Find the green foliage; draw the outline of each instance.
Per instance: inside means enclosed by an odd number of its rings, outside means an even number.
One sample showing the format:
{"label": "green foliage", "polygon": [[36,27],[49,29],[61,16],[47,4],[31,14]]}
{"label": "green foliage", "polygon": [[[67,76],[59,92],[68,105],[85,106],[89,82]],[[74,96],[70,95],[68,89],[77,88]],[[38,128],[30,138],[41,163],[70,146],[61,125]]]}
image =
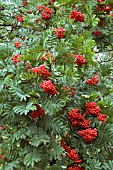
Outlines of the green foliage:
{"label": "green foliage", "polygon": [[45,145],[50,142],[50,138],[49,137],[46,133],[42,128],[38,128],[37,133],[37,135],[33,136],[33,138],[31,140],[31,145],[38,147],[40,144],[40,143],[44,143],[44,145]]}
{"label": "green foliage", "polygon": [[32,104],[35,104],[31,101],[30,101],[26,103],[24,102],[20,104],[15,106],[13,109],[13,110],[17,115],[19,112],[20,115],[25,114],[25,115],[32,110],[35,110],[36,107]]}
{"label": "green foliage", "polygon": [[113,161],[110,160],[109,162],[103,164],[102,168],[105,170],[111,170],[113,167]]}
{"label": "green foliage", "polygon": [[101,162],[98,160],[94,159],[90,159],[88,162],[89,166],[88,164],[88,167],[86,167],[86,170],[93,170],[93,169],[97,170],[101,170]]}
{"label": "green foliage", "polygon": [[57,143],[53,142],[50,146],[49,150],[47,154],[49,156],[49,160],[52,160],[54,158],[56,160],[62,160],[62,156],[66,155],[65,154],[65,153],[64,149],[61,147],[60,143]]}
{"label": "green foliage", "polygon": [[20,160],[17,160],[13,162],[8,164],[6,162],[5,168],[4,166],[5,170],[13,170],[18,167],[19,161]]}
{"label": "green foliage", "polygon": [[37,162],[41,160],[41,156],[42,156],[40,148],[34,148],[36,147],[32,148],[34,147],[28,147],[30,148],[25,148],[24,152],[25,156],[24,159],[24,163],[26,167],[32,166],[33,167],[35,162]]}
{"label": "green foliage", "polygon": [[0,49],[0,59],[3,60],[4,60],[8,57],[12,56],[13,52],[12,48],[8,43],[6,44],[1,44]]}
{"label": "green foliage", "polygon": [[10,87],[9,90],[10,93],[18,99],[20,99],[21,102],[22,100],[26,101],[29,96],[30,98],[30,95],[28,94],[24,94],[22,90],[16,87]]}
{"label": "green foliage", "polygon": [[105,143],[108,143],[107,147],[108,146],[109,148],[109,143],[113,144],[113,124],[105,124],[107,125],[103,124],[100,126],[98,137],[99,135],[99,137],[101,144],[101,145],[105,145]]}

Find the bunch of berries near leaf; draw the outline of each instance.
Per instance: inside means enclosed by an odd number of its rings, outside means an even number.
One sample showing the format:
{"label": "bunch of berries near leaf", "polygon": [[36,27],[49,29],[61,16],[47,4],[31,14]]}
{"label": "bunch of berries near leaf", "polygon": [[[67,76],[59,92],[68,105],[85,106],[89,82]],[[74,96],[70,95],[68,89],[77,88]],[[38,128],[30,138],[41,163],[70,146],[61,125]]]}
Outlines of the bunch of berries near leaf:
{"label": "bunch of berries near leaf", "polygon": [[42,19],[47,20],[48,20],[52,17],[51,16],[53,13],[52,9],[48,7],[39,5],[37,8],[40,13],[41,13],[42,17]]}
{"label": "bunch of berries near leaf", "polygon": [[70,12],[70,16],[69,17],[75,22],[79,21],[80,22],[84,22],[84,15],[80,12],[77,10],[73,10]]}
{"label": "bunch of berries near leaf", "polygon": [[39,66],[31,69],[31,70],[33,74],[37,74],[36,73],[41,77],[43,76],[48,77],[51,75],[49,71],[47,70],[45,65],[41,65]]}
{"label": "bunch of berries near leaf", "polygon": [[75,57],[76,59],[75,63],[80,67],[84,64],[86,63],[86,59],[81,55],[77,54],[79,55],[74,55],[74,59]]}
{"label": "bunch of berries near leaf", "polygon": [[18,59],[20,59],[23,57],[19,54],[15,54],[12,58],[11,56],[11,61],[12,59],[15,65],[17,63],[21,61]]}
{"label": "bunch of berries near leaf", "polygon": [[52,28],[53,31],[55,31],[56,36],[60,39],[64,37],[64,34],[65,30],[61,27],[57,28]]}
{"label": "bunch of berries near leaf", "polygon": [[106,115],[105,114],[101,114],[100,112],[101,110],[99,106],[97,106],[97,103],[93,101],[94,102],[87,102],[86,105],[86,109],[85,114],[88,115],[90,114],[97,117],[98,120],[104,122],[106,121]]}
{"label": "bunch of berries near leaf", "polygon": [[86,79],[86,84],[91,85],[91,86],[96,85],[99,81],[99,76],[95,76],[91,78],[87,80]]}
{"label": "bunch of berries near leaf", "polygon": [[45,80],[42,82],[40,82],[40,86],[43,90],[44,92],[50,94],[48,95],[53,95],[57,94],[57,91],[54,85],[51,80]]}
{"label": "bunch of berries near leaf", "polygon": [[32,119],[35,119],[41,117],[39,116],[44,116],[45,112],[39,105],[36,105],[36,110],[32,111],[31,114]]}
{"label": "bunch of berries near leaf", "polygon": [[82,160],[80,159],[78,153],[74,150],[76,149],[73,149],[66,145],[63,139],[61,141],[61,146],[63,147],[67,154],[67,157],[73,161],[74,161],[74,163],[78,164],[82,163]]}

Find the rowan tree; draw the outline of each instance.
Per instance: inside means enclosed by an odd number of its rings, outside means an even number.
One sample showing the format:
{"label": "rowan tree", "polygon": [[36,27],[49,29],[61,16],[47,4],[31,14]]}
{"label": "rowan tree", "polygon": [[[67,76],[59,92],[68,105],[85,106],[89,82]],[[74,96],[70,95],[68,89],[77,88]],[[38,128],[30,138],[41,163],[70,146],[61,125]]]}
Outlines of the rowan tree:
{"label": "rowan tree", "polygon": [[0,5],[0,97],[0,136],[0,155],[1,169],[6,170],[81,170],[111,170],[113,167],[113,114],[113,87],[112,83],[113,79],[113,33],[112,29],[113,25],[113,1],[111,0],[49,0],[8,0],[1,0]]}

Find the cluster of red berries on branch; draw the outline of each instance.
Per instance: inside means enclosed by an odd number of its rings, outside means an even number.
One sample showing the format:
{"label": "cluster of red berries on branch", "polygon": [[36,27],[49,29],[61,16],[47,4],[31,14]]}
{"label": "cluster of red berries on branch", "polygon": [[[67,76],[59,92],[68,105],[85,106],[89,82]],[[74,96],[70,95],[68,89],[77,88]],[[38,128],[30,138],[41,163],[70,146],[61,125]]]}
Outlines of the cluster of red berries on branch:
{"label": "cluster of red berries on branch", "polygon": [[20,22],[22,22],[23,21],[23,17],[20,15],[17,16],[17,21]]}
{"label": "cluster of red berries on branch", "polygon": [[82,127],[84,129],[85,127],[85,129],[90,127],[90,121],[84,118],[83,114],[82,116],[78,108],[74,108],[76,109],[72,109],[71,111],[68,111],[68,119],[72,122],[72,126],[78,126],[78,125]]}
{"label": "cluster of red berries on branch", "polygon": [[16,48],[20,48],[20,44],[22,44],[18,41],[14,42],[14,44]]}
{"label": "cluster of red berries on branch", "polygon": [[32,111],[31,114],[32,119],[35,119],[41,117],[39,116],[44,116],[45,112],[39,105],[36,105],[36,110]]}
{"label": "cluster of red berries on branch", "polygon": [[102,35],[102,32],[100,31],[92,31],[92,34],[96,36],[97,36],[97,37]]}
{"label": "cluster of red berries on branch", "polygon": [[64,34],[65,30],[61,27],[57,28],[52,28],[53,31],[55,31],[57,37],[60,39],[64,37]]}
{"label": "cluster of red berries on branch", "polygon": [[23,6],[27,6],[28,4],[27,0],[23,0],[22,3]]}
{"label": "cluster of red berries on branch", "polygon": [[37,8],[40,13],[41,11],[42,19],[47,20],[49,20],[50,19],[52,14],[53,14],[53,10],[52,9],[45,6],[43,6],[39,5]]}
{"label": "cluster of red berries on branch", "polygon": [[86,63],[86,59],[81,55],[77,54],[79,55],[74,55],[74,56],[76,59],[75,63],[80,67],[84,64]]}
{"label": "cluster of red berries on branch", "polygon": [[21,61],[18,59],[20,59],[23,57],[19,54],[15,54],[12,58],[11,56],[11,61],[12,59],[15,65],[17,63]]}
{"label": "cluster of red berries on branch", "polygon": [[[111,13],[112,7],[110,5],[103,3],[106,1],[104,0],[97,0],[97,1],[99,4],[96,8],[98,12],[102,12],[102,11],[106,14],[110,15],[111,17],[110,11]],[[98,31],[94,30],[96,31],[92,31],[92,34],[98,37],[102,35],[102,32],[97,30]],[[103,26],[103,24],[104,18],[103,18],[99,16],[99,20],[100,19],[98,23],[98,26]]]}
{"label": "cluster of red berries on branch", "polygon": [[79,134],[82,138],[83,136],[84,141],[90,143],[88,142],[92,142],[97,136],[97,130],[95,127],[94,130],[91,128],[86,128],[88,129],[78,131]]}
{"label": "cluster of red berries on branch", "polygon": [[79,22],[84,22],[84,15],[80,12],[77,10],[72,10],[70,13],[69,17],[73,20],[75,21],[73,22],[81,21]]}
{"label": "cluster of red berries on branch", "polygon": [[99,76],[95,76],[93,77],[88,80],[86,80],[86,84],[91,85],[91,86],[96,85],[99,81]]}
{"label": "cluster of red berries on branch", "polygon": [[93,101],[94,102],[87,102],[86,105],[86,112],[85,110],[86,115],[90,115],[89,114],[96,116],[99,121],[105,122],[106,120],[106,115],[105,114],[101,114],[100,112],[101,110],[99,106],[97,106],[97,103]]}
{"label": "cluster of red berries on branch", "polygon": [[83,162],[81,161],[83,160],[79,159],[79,155],[78,154],[75,150],[76,149],[73,149],[66,145],[63,139],[61,141],[61,146],[63,147],[67,154],[67,157],[73,161],[75,162],[73,163],[79,164]]}
{"label": "cluster of red berries on branch", "polygon": [[112,9],[112,7],[111,6],[107,4],[102,4],[104,5],[101,4],[97,6],[97,11],[104,11],[106,15],[107,13],[109,15]]}
{"label": "cluster of red berries on branch", "polygon": [[45,65],[41,65],[37,67],[31,69],[32,73],[36,74],[37,73],[41,78],[42,76],[49,77],[51,75],[49,71],[46,69]]}
{"label": "cluster of red berries on branch", "polygon": [[96,102],[92,101],[93,102],[87,102],[86,105],[86,112],[85,110],[86,115],[93,114],[91,115],[98,116],[99,115],[101,110],[99,106],[98,107]]}
{"label": "cluster of red berries on branch", "polygon": [[97,2],[102,3],[100,2],[104,2],[104,0],[97,0]]}
{"label": "cluster of red berries on branch", "polygon": [[[90,122],[87,118],[86,120],[85,118],[80,112],[78,108],[74,108],[76,109],[72,109],[71,111],[68,111],[68,119],[71,121],[72,125],[72,126],[76,127],[76,126],[81,128],[84,130],[78,130],[79,135],[82,137],[83,137],[84,141],[87,142],[92,142],[97,136],[97,129],[95,128],[96,129],[92,129],[90,126]],[[101,110],[99,106],[98,107],[96,102],[87,102],[86,105],[85,116],[89,116],[87,115],[92,114],[94,116],[96,116],[99,121],[105,122],[106,120],[106,116],[105,114],[101,114],[100,112]]]}
{"label": "cluster of red berries on branch", "polygon": [[50,94],[48,95],[53,95],[57,94],[57,91],[54,85],[51,80],[45,80],[42,82],[40,82],[40,86],[43,90],[44,92]]}

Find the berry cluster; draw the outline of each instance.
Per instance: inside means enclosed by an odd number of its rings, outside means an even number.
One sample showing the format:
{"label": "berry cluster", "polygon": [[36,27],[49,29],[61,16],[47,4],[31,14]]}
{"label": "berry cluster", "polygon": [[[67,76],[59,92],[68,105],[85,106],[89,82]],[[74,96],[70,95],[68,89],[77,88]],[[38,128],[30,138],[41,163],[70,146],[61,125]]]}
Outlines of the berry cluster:
{"label": "berry cluster", "polygon": [[72,10],[69,17],[73,20],[75,21],[73,22],[81,21],[79,22],[84,22],[84,15],[80,12],[76,10]]}
{"label": "berry cluster", "polygon": [[19,59],[23,57],[19,54],[15,54],[12,58],[11,56],[11,61],[12,59],[15,65],[17,63],[21,61]]}
{"label": "berry cluster", "polygon": [[45,112],[39,105],[36,105],[36,107],[37,109],[31,112],[31,116],[33,120],[34,119],[41,117],[39,116],[44,116]]}
{"label": "berry cluster", "polygon": [[85,129],[90,127],[90,121],[84,118],[84,116],[80,114],[80,113],[78,108],[74,108],[76,109],[72,109],[71,111],[68,111],[68,119],[72,122],[72,126],[77,126],[78,125],[82,127],[82,128],[86,128]]}
{"label": "berry cluster", "polygon": [[20,15],[17,16],[17,21],[20,22],[22,22],[23,21],[23,17]]}
{"label": "berry cluster", "polygon": [[83,136],[84,141],[87,142],[92,142],[97,136],[97,130],[95,127],[94,130],[92,128],[88,128],[88,129],[78,131],[79,134],[82,138]]}
{"label": "berry cluster", "polygon": [[109,15],[111,10],[112,10],[112,7],[111,6],[107,4],[105,4],[101,5],[103,4],[97,6],[97,8],[98,11],[103,11],[107,14]]}
{"label": "berry cluster", "polygon": [[31,69],[32,73],[36,74],[34,73],[37,73],[41,78],[42,76],[49,77],[51,75],[49,71],[46,69],[45,65],[41,65],[37,67]]}
{"label": "berry cluster", "polygon": [[47,53],[43,55],[42,55],[41,59],[44,61],[50,59],[53,63],[54,61],[53,54],[51,53]]}
{"label": "berry cluster", "polygon": [[99,78],[100,77],[96,76],[94,77],[93,77],[88,80],[86,80],[86,84],[90,85],[93,86],[91,85],[96,85],[99,81],[98,77]]}
{"label": "berry cluster", "polygon": [[99,114],[97,118],[99,121],[105,122],[106,120],[107,115],[103,114]]}
{"label": "berry cluster", "polygon": [[77,164],[82,163],[82,161],[83,160],[79,159],[79,156],[77,152],[73,149],[72,149],[64,143],[64,140],[61,140],[61,145],[65,150],[67,153],[67,157],[73,161]]}
{"label": "berry cluster", "polygon": [[57,28],[52,28],[52,30],[56,32],[56,36],[60,39],[64,37],[64,34],[65,30],[61,27]]}
{"label": "berry cluster", "polygon": [[47,20],[49,20],[51,16],[53,13],[52,9],[48,8],[49,7],[41,6],[41,5],[37,7],[39,12],[41,12],[42,18],[42,19]]}
{"label": "berry cluster", "polygon": [[27,0],[23,0],[22,3],[23,6],[27,6],[28,5]]}
{"label": "berry cluster", "polygon": [[74,166],[73,167],[69,167],[68,170],[85,170],[84,167]]}
{"label": "berry cluster", "polygon": [[106,115],[105,114],[101,114],[100,112],[101,110],[99,106],[97,106],[96,102],[92,101],[94,102],[87,102],[86,105],[86,112],[85,110],[86,115],[92,114],[93,115],[97,117],[97,119],[103,122],[107,121],[106,120]]}
{"label": "berry cluster", "polygon": [[15,42],[14,43],[14,44],[16,48],[20,48],[20,43],[21,42],[17,41]]}
{"label": "berry cluster", "polygon": [[86,112],[85,110],[86,115],[93,114],[91,115],[98,116],[99,115],[101,110],[99,106],[97,106],[96,102],[92,101],[94,102],[87,102],[86,105]]}
{"label": "berry cluster", "polygon": [[82,55],[74,55],[74,56],[76,59],[75,63],[80,67],[84,64],[86,63],[86,61]]}
{"label": "berry cluster", "polygon": [[40,87],[42,88],[44,92],[48,93],[49,95],[53,95],[57,94],[57,91],[54,85],[51,80],[44,80],[44,81],[40,83]]}
{"label": "berry cluster", "polygon": [[92,34],[96,36],[101,36],[102,34],[102,32],[100,31],[92,31]]}
{"label": "berry cluster", "polygon": [[97,2],[102,3],[100,2],[104,2],[104,0],[97,0]]}
{"label": "berry cluster", "polygon": [[[92,142],[97,136],[97,130],[95,127],[94,131],[90,126],[90,121],[88,119],[84,119],[86,118],[82,115],[81,114],[78,108],[74,108],[76,109],[72,109],[71,111],[68,111],[68,119],[72,122],[72,126],[81,126],[79,127],[83,129],[84,130],[79,130],[78,132],[81,137],[83,137],[85,142]],[[99,106],[97,106],[96,102],[87,102],[86,105],[86,112],[85,110],[86,116],[90,114],[91,114],[97,117],[98,120],[104,122],[106,121],[106,116],[105,114],[101,114],[100,112],[101,110]]]}

